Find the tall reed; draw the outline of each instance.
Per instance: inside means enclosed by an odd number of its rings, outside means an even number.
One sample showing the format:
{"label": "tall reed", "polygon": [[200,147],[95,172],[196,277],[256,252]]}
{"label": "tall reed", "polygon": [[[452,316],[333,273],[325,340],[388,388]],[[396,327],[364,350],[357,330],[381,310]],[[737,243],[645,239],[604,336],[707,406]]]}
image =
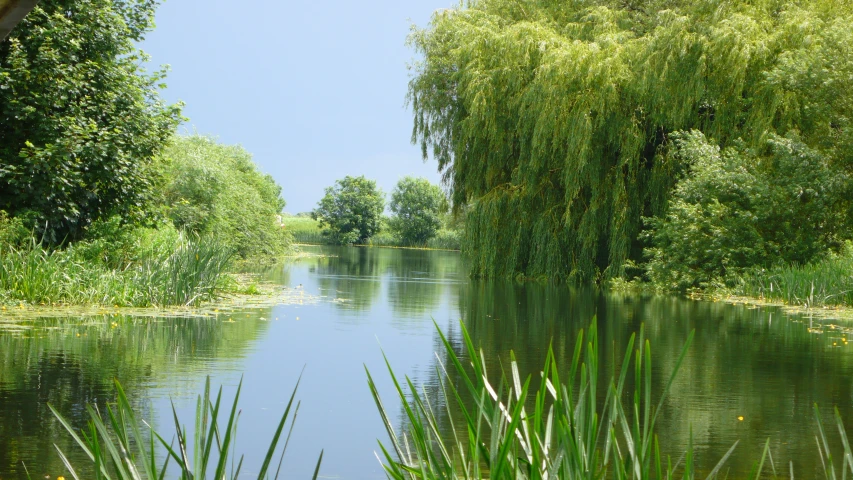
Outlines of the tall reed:
{"label": "tall reed", "polygon": [[[66,419],[55,409],[49,405],[52,412],[92,462],[91,466],[96,480],[163,480],[169,471],[170,461],[175,461],[181,480],[206,479],[209,473],[215,480],[238,479],[243,463],[243,456],[236,458],[235,441],[239,412],[237,408],[242,382],[238,388],[226,419],[224,415],[221,387],[214,401],[210,395],[210,380],[208,377],[203,394],[197,400],[194,435],[191,442],[173,407],[173,415],[177,445],[168,442],[148,426],[142,427],[120,384],[116,381],[117,403],[107,407],[106,416],[90,406],[86,407],[89,414],[88,428],[79,435]],[[259,480],[269,478],[275,466],[274,478],[278,478],[300,404],[293,404],[298,386],[297,382],[269,446],[257,476]],[[72,465],[65,453],[56,448],[72,479],[82,480],[77,471],[81,466]],[[280,439],[289,418],[290,426],[276,466],[274,462]],[[321,450],[312,479],[318,478],[323,455]],[[158,462],[158,456],[165,457],[162,463]]]}
{"label": "tall reed", "polygon": [[853,246],[848,245],[842,253],[830,255],[819,261],[804,265],[786,265],[753,272],[738,280],[734,289],[734,293],[741,295],[808,307],[838,306],[853,307]]}
{"label": "tall reed", "polygon": [[33,241],[22,247],[0,244],[0,301],[26,302],[32,304],[79,304],[141,306],[194,305],[215,298],[219,291],[226,287],[227,279],[225,273],[232,256],[231,250],[211,239],[201,238],[178,238],[166,250],[161,246],[152,247],[136,259],[118,268],[113,268],[78,256],[73,248],[64,250],[46,248]]}
{"label": "tall reed", "polygon": [[[671,478],[680,470],[687,479],[694,476],[693,453],[690,445],[677,463],[662,457],[655,427],[662,406],[692,339],[691,334],[656,404],[652,402],[652,375],[650,346],[641,329],[635,352],[635,334],[630,338],[620,369],[607,385],[599,386],[598,337],[594,319],[585,344],[582,331],[577,340],[567,378],[563,379],[550,349],[540,378],[521,377],[513,354],[509,379],[502,373],[495,384],[487,373],[484,355],[475,348],[463,324],[462,332],[469,363],[463,363],[446,337],[439,330],[448,365],[441,363],[438,368],[441,390],[440,398],[430,398],[420,393],[409,377],[405,379],[411,400],[386,360],[387,367],[405,411],[406,430],[399,435],[393,426],[369,371],[368,382],[391,441],[389,449],[380,443],[388,477],[394,479],[528,479]],[[631,403],[624,404],[626,382],[629,372],[633,372],[634,388]],[[712,470],[709,478],[715,477],[734,448],[735,443]],[[439,426],[446,421],[450,423],[451,440],[442,435]],[[606,393],[604,403],[598,401],[602,387]]]}

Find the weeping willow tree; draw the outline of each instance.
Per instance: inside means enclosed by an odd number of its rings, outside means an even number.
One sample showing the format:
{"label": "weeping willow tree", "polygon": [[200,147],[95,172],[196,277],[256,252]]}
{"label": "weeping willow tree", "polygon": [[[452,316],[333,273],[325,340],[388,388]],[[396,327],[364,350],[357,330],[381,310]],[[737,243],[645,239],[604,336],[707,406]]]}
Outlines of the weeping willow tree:
{"label": "weeping willow tree", "polygon": [[476,276],[524,275],[583,281],[622,275],[626,261],[640,259],[642,218],[661,215],[683,166],[667,151],[670,132],[695,129],[723,147],[733,144],[759,145],[771,136],[795,132],[805,144],[830,156],[834,164],[845,168],[853,163],[850,119],[853,99],[853,4],[847,0],[793,1],[641,0],[472,0],[456,8],[436,12],[427,28],[414,30],[409,41],[423,58],[415,65],[408,98],[414,113],[413,141],[421,145],[424,157],[434,156],[452,193],[454,207],[467,207],[466,247]]}

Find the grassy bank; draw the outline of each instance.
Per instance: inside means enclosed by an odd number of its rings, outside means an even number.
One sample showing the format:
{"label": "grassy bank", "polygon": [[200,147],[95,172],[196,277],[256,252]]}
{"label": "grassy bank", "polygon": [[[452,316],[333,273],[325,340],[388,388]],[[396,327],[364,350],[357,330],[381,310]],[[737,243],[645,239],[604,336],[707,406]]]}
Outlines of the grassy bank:
{"label": "grassy bank", "polygon": [[786,265],[752,272],[736,280],[735,285],[731,287],[722,287],[718,289],[720,293],[726,293],[808,308],[835,307],[853,308],[853,245],[848,244],[842,252],[830,254],[818,261],[804,265]]}
{"label": "grassy bank", "polygon": [[181,236],[168,246],[152,247],[120,266],[112,267],[102,262],[92,261],[77,249],[47,249],[33,242],[23,246],[0,245],[0,303],[26,303],[36,305],[110,305],[144,307],[149,306],[195,305],[212,300],[222,293],[234,288],[233,279],[225,273],[233,253],[215,241]]}
{"label": "grassy bank", "polygon": [[[437,235],[423,244],[405,244],[398,236],[386,229],[373,236],[366,244],[370,246],[386,247],[443,249],[450,250],[459,250],[461,246],[461,240],[459,232],[442,228]],[[320,245],[329,243],[327,239],[323,234],[318,222],[308,217],[294,217],[283,217],[283,222],[285,229],[293,238],[295,243]]]}
{"label": "grassy bank", "polygon": [[[715,278],[699,287],[688,289],[686,293],[694,297],[708,297],[720,299],[732,299],[754,303],[775,304],[806,309],[823,308],[853,310],[853,242],[847,242],[839,252],[830,252],[816,261],[801,265],[795,264],[781,264],[768,268],[757,268],[724,278]],[[640,275],[631,280],[613,279],[608,284],[610,288],[617,290],[650,293],[683,293],[643,279]],[[640,267],[632,267],[637,271],[642,271]]]}

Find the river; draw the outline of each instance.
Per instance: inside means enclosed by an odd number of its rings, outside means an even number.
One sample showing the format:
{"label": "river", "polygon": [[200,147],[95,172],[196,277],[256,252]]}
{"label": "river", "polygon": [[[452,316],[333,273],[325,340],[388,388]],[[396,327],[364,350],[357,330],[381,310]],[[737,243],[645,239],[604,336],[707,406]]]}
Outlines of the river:
{"label": "river", "polygon": [[[208,376],[229,401],[242,378],[237,451],[247,454],[243,471],[247,479],[258,468],[276,424],[302,371],[297,397],[302,402],[283,470],[286,478],[309,478],[321,449],[324,453],[321,477],[345,479],[386,478],[375,455],[378,439],[387,444],[387,436],[367,385],[365,367],[371,371],[399,429],[403,418],[382,358],[383,351],[398,375],[407,375],[429,391],[436,383],[437,352],[442,348],[433,321],[458,345],[461,341],[460,322],[464,323],[494,372],[507,363],[512,349],[524,374],[535,374],[542,365],[550,342],[563,365],[571,355],[577,333],[597,316],[603,371],[609,371],[611,358],[621,355],[628,338],[644,324],[651,345],[655,389],[663,387],[691,330],[696,336],[661,413],[658,428],[663,453],[678,459],[692,437],[699,471],[710,469],[735,441],[740,442],[723,470],[736,479],[747,474],[769,438],[775,468],[784,475],[792,462],[797,478],[823,476],[815,440],[814,403],[819,405],[829,426],[833,407],[837,406],[849,430],[853,424],[853,347],[846,344],[842,326],[763,308],[661,296],[647,296],[547,284],[469,279],[458,252],[370,248],[303,247],[316,256],[291,260],[265,271],[262,276],[287,288],[289,302],[279,306],[241,309],[188,318],[135,316],[107,311],[99,315],[5,321],[0,311],[0,479],[26,478],[24,464],[33,478],[68,476],[56,452],[54,443],[81,465],[83,456],[46,406],[48,401],[78,426],[84,426],[87,402],[103,407],[114,398],[113,379],[119,380],[141,413],[166,439],[174,436],[170,401],[191,430],[196,399]],[[827,426],[830,437],[837,438],[836,428]]]}

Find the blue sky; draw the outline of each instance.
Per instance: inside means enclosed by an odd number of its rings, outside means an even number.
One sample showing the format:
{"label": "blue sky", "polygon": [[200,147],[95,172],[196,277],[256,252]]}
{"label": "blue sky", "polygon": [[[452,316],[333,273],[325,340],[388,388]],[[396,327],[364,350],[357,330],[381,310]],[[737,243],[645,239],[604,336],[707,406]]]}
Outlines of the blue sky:
{"label": "blue sky", "polygon": [[181,100],[186,103],[184,114],[190,119],[180,130],[215,135],[223,143],[240,144],[253,154],[262,171],[271,174],[282,185],[288,213],[313,210],[327,186],[346,175],[363,175],[375,180],[387,194],[404,175],[422,176],[437,184],[440,178],[435,161],[422,162],[419,147],[410,144],[412,124],[411,113],[404,105],[409,73],[406,67],[416,54],[404,44],[411,24],[426,26],[433,11],[456,4],[451,0],[285,2],[263,1],[246,3],[221,0],[166,0],[157,10],[157,27],[141,45],[156,65],[169,64],[171,68],[163,96],[170,102]]}

